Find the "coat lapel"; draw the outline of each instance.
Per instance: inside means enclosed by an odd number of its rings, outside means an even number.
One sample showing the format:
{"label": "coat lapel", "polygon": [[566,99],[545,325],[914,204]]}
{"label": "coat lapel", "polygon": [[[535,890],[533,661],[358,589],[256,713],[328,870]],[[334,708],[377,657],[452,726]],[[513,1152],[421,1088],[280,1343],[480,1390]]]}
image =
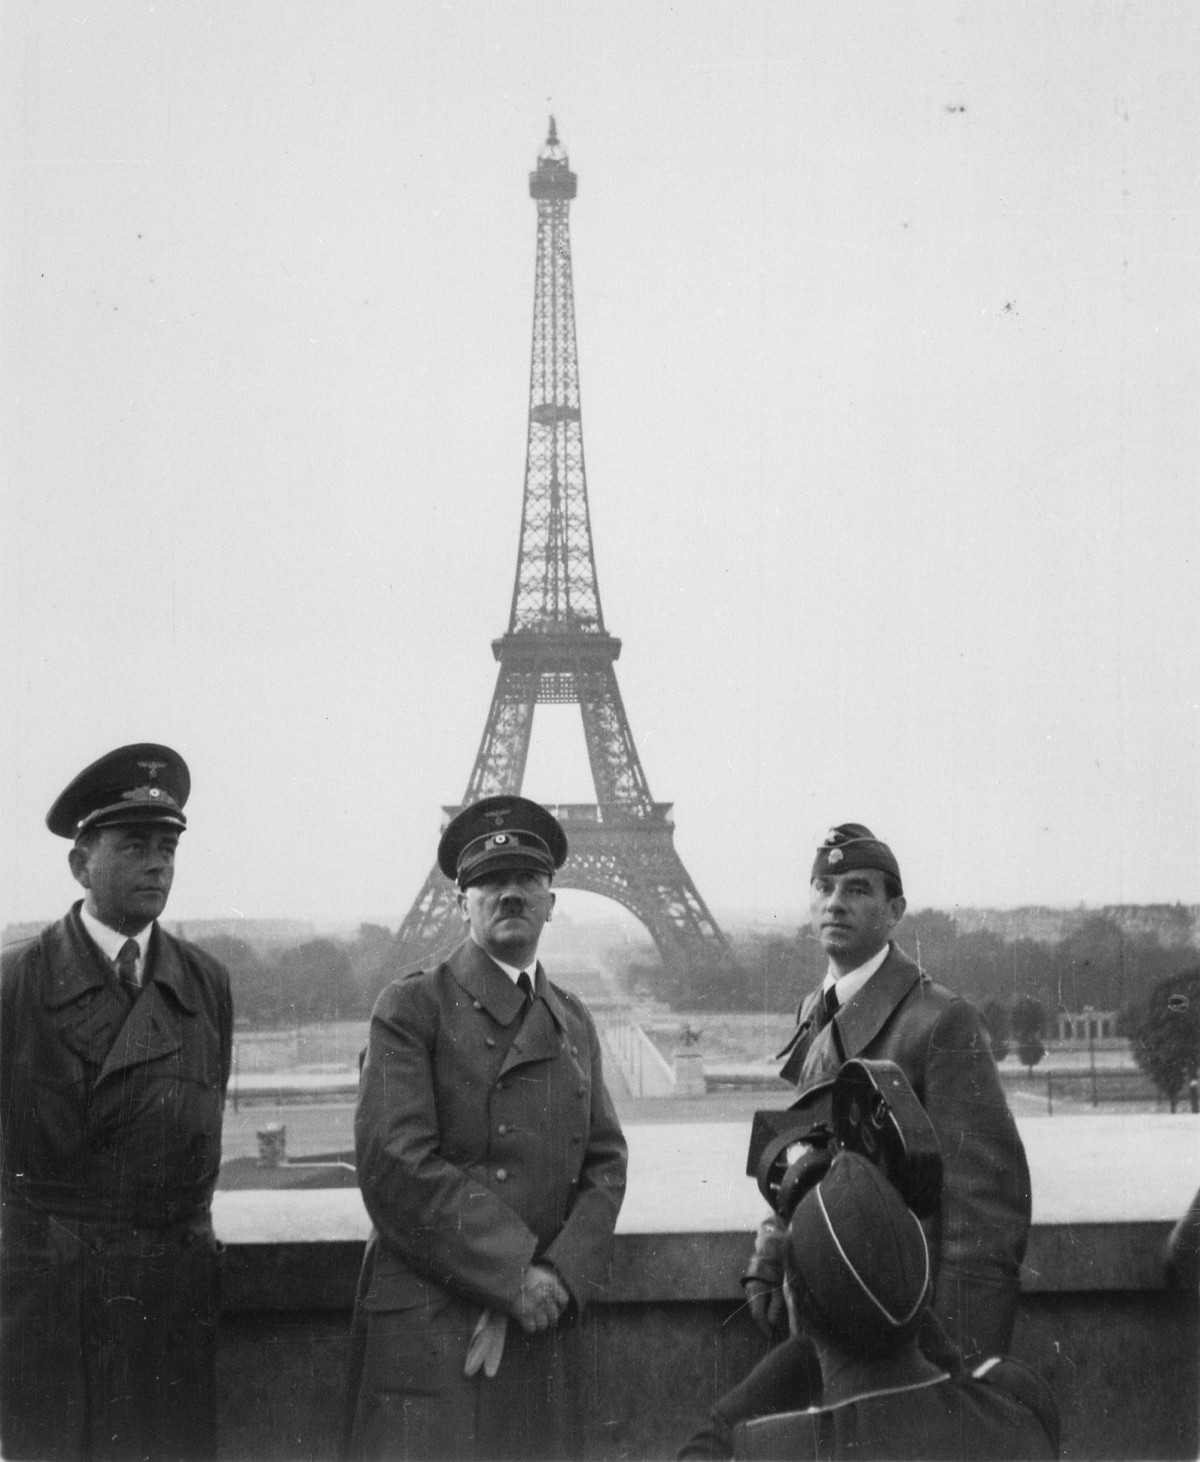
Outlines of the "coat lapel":
{"label": "coat lapel", "polygon": [[505,972],[469,937],[451,956],[448,967],[460,986],[500,1024],[509,1027],[519,1023],[501,1066],[501,1075],[516,1066],[557,1057],[561,1047],[560,1028],[566,1024],[561,1002],[550,986],[540,962],[536,968],[535,998],[526,1012],[524,998]]}
{"label": "coat lapel", "polygon": [[46,1008],[53,1013],[59,1037],[92,1072],[98,1070],[117,1037],[130,1010],[127,998],[118,988],[116,977],[80,922],[77,905],[65,918],[48,927],[41,937],[41,999]]}
{"label": "coat lapel", "polygon": [[853,1059],[874,1039],[900,1003],[921,978],[920,968],[893,944],[887,959],[851,1001],[837,1013],[832,1023],[837,1029],[845,1059]]}
{"label": "coat lapel", "polygon": [[[550,988],[541,964],[537,966],[535,998],[527,1012],[501,1066],[502,1075],[517,1066],[532,1062],[553,1059],[560,1055],[563,1042],[560,1031],[562,1013],[561,1006]],[[557,1011],[550,1005],[552,998]]]}
{"label": "coat lapel", "polygon": [[776,1055],[774,1059],[781,1060],[791,1055],[803,1038],[815,1030],[820,990],[819,986],[807,995],[801,1004],[795,1029],[783,1047]]}
{"label": "coat lapel", "polygon": [[892,943],[888,957],[857,994],[822,1029],[816,1030],[816,1017],[820,995],[819,987],[808,996],[802,1006],[799,1024],[784,1052],[789,1057],[780,1075],[802,1089],[833,1080],[844,1061],[857,1056],[872,1042],[900,1003],[921,977],[920,968]]}
{"label": "coat lapel", "polygon": [[47,927],[41,938],[44,957],[42,1002],[50,1009],[59,1009],[91,991],[113,987],[113,981],[106,973],[103,957],[83,928],[78,913],[80,906],[78,902],[64,918]]}
{"label": "coat lapel", "polygon": [[451,974],[468,995],[481,1006],[501,1025],[509,1026],[518,1018],[524,1006],[524,998],[508,977],[473,939],[468,938],[452,954],[448,963]]}
{"label": "coat lapel", "polygon": [[134,1004],[110,1049],[99,1074],[98,1081],[130,1067],[159,1059],[180,1049],[183,1043],[182,1020],[195,1012],[195,1002],[173,942],[164,937],[156,924],[149,949],[147,978],[148,986]]}

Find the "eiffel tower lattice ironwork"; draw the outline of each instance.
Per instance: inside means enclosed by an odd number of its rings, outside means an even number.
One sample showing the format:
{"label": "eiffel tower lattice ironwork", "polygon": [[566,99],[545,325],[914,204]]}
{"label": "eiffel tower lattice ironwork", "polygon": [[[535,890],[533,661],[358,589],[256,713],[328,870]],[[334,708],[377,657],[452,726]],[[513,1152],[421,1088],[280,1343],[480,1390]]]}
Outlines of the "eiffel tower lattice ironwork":
{"label": "eiffel tower lattice ironwork", "polygon": [[[548,137],[530,179],[530,192],[537,205],[537,246],[526,470],[518,563],[507,632],[491,645],[500,668],[483,736],[462,803],[443,808],[447,818],[482,796],[521,792],[536,705],[540,703],[578,703],[596,796],[595,804],[558,804],[552,808],[567,832],[571,850],[555,884],[604,895],[624,906],[647,928],[665,965],[678,978],[697,965],[734,964],[731,950],[674,848],[671,804],[653,801],[626,715],[613,667],[622,644],[605,629],[598,587],[585,477],[568,216],[577,185],[551,117]],[[435,865],[396,936],[404,964],[424,963],[457,942],[463,931],[452,885]]]}

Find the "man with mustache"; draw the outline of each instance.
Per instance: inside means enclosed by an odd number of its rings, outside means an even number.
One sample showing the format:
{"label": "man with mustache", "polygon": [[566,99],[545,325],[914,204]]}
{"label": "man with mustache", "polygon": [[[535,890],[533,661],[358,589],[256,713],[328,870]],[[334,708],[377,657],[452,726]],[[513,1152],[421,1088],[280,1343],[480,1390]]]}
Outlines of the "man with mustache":
{"label": "man with mustache", "polygon": [[[812,926],[830,961],[824,981],[801,1004],[796,1030],[780,1055],[787,1058],[781,1074],[799,1089],[796,1107],[820,1117],[837,1071],[852,1057],[896,1061],[928,1114],[941,1145],[944,1174],[941,1208],[926,1225],[935,1274],[932,1314],[965,1363],[972,1365],[1009,1349],[1019,1293],[1019,1276],[1030,1220],[1030,1182],[1023,1146],[1005,1099],[981,1017],[971,1004],[931,980],[890,938],[907,908],[898,863],[891,849],[862,824],[846,823],[831,829],[816,854],[809,881]],[[744,1282],[756,1320],[767,1332],[781,1328],[782,1227],[771,1217],[759,1229],[754,1257]]]}
{"label": "man with mustache", "polygon": [[230,1068],[232,1013],[228,974],[211,956],[161,930],[190,786],[187,764],[169,747],[145,743],[118,748],[86,768],[57,799],[46,818],[49,831],[72,841],[68,866],[85,893],[64,918],[4,954],[0,1000],[0,1444],[6,1459],[212,1459],[216,1453],[214,1373],[219,1274],[209,1206],[219,1167],[224,1096]]}
{"label": "man with mustache", "polygon": [[625,1188],[626,1146],[604,1081],[596,1026],[578,998],[550,983],[537,957],[538,940],[555,904],[551,878],[568,855],[564,831],[548,810],[518,796],[494,796],[468,807],[451,821],[439,842],[438,865],[458,886],[457,900],[468,935],[445,962],[392,983],[375,1003],[355,1119],[360,1190],[374,1225],[359,1283],[350,1394],[351,1455],[372,1458],[567,1458],[581,1453],[581,1416],[577,1387],[585,1369],[578,1320],[606,1282],[612,1234]]}

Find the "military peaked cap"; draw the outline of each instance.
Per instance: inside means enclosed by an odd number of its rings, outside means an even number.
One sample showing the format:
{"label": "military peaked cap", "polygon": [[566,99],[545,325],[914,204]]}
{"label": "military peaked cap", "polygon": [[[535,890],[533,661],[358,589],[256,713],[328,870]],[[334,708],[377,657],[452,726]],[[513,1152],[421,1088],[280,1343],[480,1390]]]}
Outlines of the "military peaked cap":
{"label": "military peaked cap", "polygon": [[857,869],[875,869],[891,875],[903,887],[898,862],[888,845],[875,837],[869,828],[861,824],[847,823],[831,828],[817,851],[809,881],[819,876],[844,873]]}
{"label": "military peaked cap", "polygon": [[566,834],[551,813],[537,803],[518,796],[502,795],[483,799],[458,812],[443,832],[438,849],[438,863],[443,873],[462,888],[499,868],[524,868],[551,875],[564,863],[568,850]]}
{"label": "military peaked cap", "polygon": [[136,743],[113,750],[81,771],[58,797],[45,818],[49,830],[57,836],[74,839],[92,829],[121,824],[156,824],[184,830],[187,821],[182,810],[190,791],[190,774],[182,756],[167,746],[151,743]]}

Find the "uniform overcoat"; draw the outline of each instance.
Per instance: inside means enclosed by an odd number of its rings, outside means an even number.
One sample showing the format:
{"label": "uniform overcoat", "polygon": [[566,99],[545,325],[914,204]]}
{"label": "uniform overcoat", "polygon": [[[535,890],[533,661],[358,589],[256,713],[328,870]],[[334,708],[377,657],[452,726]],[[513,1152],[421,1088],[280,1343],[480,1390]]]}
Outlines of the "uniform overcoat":
{"label": "uniform overcoat", "polygon": [[825,1026],[819,1023],[820,990],[812,992],[803,1003],[781,1075],[795,1084],[806,1101],[831,1084],[845,1060],[857,1057],[897,1062],[929,1116],[941,1144],[944,1172],[941,1211],[925,1225],[937,1273],[933,1310],[970,1365],[1008,1350],[1019,1296],[1020,1267],[1028,1237],[1031,1203],[1029,1172],[1022,1143],[1006,1101],[980,1015],[973,1005],[932,981],[893,943],[883,964]]}
{"label": "uniform overcoat", "polygon": [[213,1368],[217,1306],[217,1261],[209,1208],[220,1162],[222,1114],[230,1063],[232,1017],[228,973],[206,953],[154,927],[149,944],[145,988],[132,1004],[81,923],[78,903],[66,917],[4,954],[0,986],[0,1424],[5,1458],[211,1457],[215,1451]]}
{"label": "uniform overcoat", "polygon": [[[360,1282],[355,1325],[357,1353],[351,1381],[352,1452],[369,1456],[455,1457],[570,1456],[579,1449],[578,1318],[607,1280],[612,1235],[625,1188],[626,1147],[604,1078],[594,1021],[578,998],[550,983],[539,964],[531,1005],[481,947],[468,939],[441,965],[393,983],[380,996],[373,1014],[356,1115],[357,1164],[363,1199],[375,1227]],[[552,1332],[528,1338],[511,1319],[501,1365],[495,1378],[463,1376],[471,1330],[484,1310],[506,1314],[516,1302],[525,1268],[536,1258],[554,1266],[572,1296],[570,1311]]]}

